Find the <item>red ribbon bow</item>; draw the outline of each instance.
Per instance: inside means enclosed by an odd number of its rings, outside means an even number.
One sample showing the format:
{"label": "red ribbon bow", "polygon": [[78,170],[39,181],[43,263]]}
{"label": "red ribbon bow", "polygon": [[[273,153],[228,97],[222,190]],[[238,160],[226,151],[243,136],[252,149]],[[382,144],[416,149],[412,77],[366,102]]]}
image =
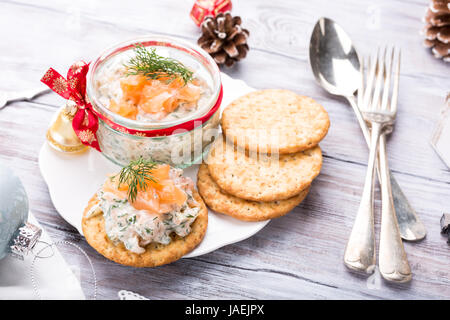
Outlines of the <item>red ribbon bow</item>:
{"label": "red ribbon bow", "polygon": [[98,119],[93,110],[93,108],[86,95],[86,76],[90,66],[82,60],[73,64],[69,69],[66,79],[53,69],[51,67],[40,80],[52,90],[64,98],[72,101],[76,104],[77,110],[72,121],[72,126],[76,134],[83,144],[90,146],[101,152],[96,133],[98,129]]}
{"label": "red ribbon bow", "polygon": [[197,26],[200,26],[206,16],[211,15],[214,17],[219,13],[229,11],[232,9],[232,5],[231,0],[196,0],[191,10],[190,15],[193,20]]}

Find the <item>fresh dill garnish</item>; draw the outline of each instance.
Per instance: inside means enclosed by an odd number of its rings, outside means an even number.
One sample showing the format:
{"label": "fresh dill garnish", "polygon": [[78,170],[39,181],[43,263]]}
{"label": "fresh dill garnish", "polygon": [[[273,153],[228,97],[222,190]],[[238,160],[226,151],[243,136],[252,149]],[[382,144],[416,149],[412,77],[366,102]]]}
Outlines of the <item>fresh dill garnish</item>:
{"label": "fresh dill garnish", "polygon": [[136,215],[132,215],[134,216],[130,217],[127,219],[129,225],[130,224],[134,224],[136,221]]}
{"label": "fresh dill garnish", "polygon": [[129,60],[129,61],[125,66],[128,70],[128,75],[142,75],[150,79],[167,79],[168,84],[178,77],[183,79],[185,84],[192,80],[193,72],[180,62],[174,59],[167,57],[163,57],[157,54],[155,48],[147,49],[141,44],[136,44],[134,50],[135,56]]}
{"label": "fresh dill garnish", "polygon": [[122,184],[128,184],[128,199],[132,202],[136,201],[137,194],[139,190],[144,191],[146,190],[148,182],[157,182],[151,174],[153,169],[158,165],[150,160],[146,160],[141,157],[139,159],[131,161],[127,166],[123,167],[119,174],[119,181],[118,188]]}

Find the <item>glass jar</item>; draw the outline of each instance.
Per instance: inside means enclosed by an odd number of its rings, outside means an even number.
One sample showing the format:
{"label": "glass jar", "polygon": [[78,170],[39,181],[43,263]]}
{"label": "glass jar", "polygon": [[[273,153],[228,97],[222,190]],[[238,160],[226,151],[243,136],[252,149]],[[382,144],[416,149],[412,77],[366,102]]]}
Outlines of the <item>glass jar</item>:
{"label": "glass jar", "polygon": [[[97,136],[100,147],[104,156],[115,163],[122,166],[126,165],[132,160],[142,157],[156,161],[167,163],[175,167],[184,168],[199,162],[207,151],[208,147],[217,135],[220,115],[219,108],[222,96],[222,89],[219,69],[210,55],[197,46],[184,41],[164,36],[151,35],[122,43],[107,50],[92,62],[87,77],[87,95],[94,109],[99,115],[99,125]],[[141,45],[147,48],[155,48],[157,53],[180,61],[189,68],[205,82],[209,90],[202,103],[197,109],[177,119],[162,120],[157,122],[151,122],[143,120],[134,120],[120,116],[109,109],[101,98],[97,84],[103,69],[121,61],[127,54],[131,55],[136,45]],[[118,87],[113,90],[122,90]]]}

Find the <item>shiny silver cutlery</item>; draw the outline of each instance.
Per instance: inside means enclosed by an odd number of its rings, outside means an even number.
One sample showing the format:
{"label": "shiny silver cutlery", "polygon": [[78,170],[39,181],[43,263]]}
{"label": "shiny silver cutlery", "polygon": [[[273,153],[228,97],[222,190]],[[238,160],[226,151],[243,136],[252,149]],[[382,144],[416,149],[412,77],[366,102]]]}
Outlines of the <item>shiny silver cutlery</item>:
{"label": "shiny silver cutlery", "polygon": [[[360,83],[360,64],[358,55],[353,45],[351,40],[344,30],[332,20],[327,18],[320,18],[316,24],[311,36],[310,47],[310,62],[312,70],[317,81],[325,90],[334,95],[345,97],[352,107],[362,131],[368,145],[370,145],[370,132],[357,105],[355,95]],[[401,235],[403,239],[411,241],[422,240],[426,235],[426,229],[409,203],[392,174],[389,173],[391,182],[393,198],[394,203]],[[382,135],[381,140],[386,139]]]}
{"label": "shiny silver cutlery", "polygon": [[[353,227],[345,249],[344,258],[345,265],[350,268],[359,271],[372,272],[375,266],[376,259],[375,250],[374,213],[374,182],[379,139],[382,132],[387,126],[391,126],[395,117],[395,113],[382,113],[381,110],[380,92],[382,84],[382,70],[377,56],[376,62],[369,64],[369,74],[367,78],[367,86],[365,87],[362,79],[358,91],[358,105],[360,109],[364,120],[370,124],[371,130],[370,142],[369,147],[370,151],[363,191],[360,203]],[[364,72],[362,70],[360,78],[363,79]],[[361,63],[361,71],[363,68],[363,63]]]}
{"label": "shiny silver cutlery", "polygon": [[[379,146],[381,185],[382,213],[379,252],[379,267],[381,275],[387,280],[400,283],[410,281],[412,277],[411,271],[401,237],[396,214],[389,175],[389,169],[386,145],[386,135],[392,132],[394,127],[392,119],[392,124],[386,128],[380,137]],[[400,60],[400,51],[392,48],[391,55],[386,55],[386,49],[383,56],[380,59],[378,76],[384,78],[384,84],[382,89],[381,108],[381,113],[394,119],[397,109],[398,90],[399,86]],[[389,101],[390,83],[393,74],[393,81],[392,94]],[[359,97],[357,105],[362,105],[363,101]]]}
{"label": "shiny silver cutlery", "polygon": [[9,103],[15,101],[26,100],[30,100],[36,97],[37,96],[50,91],[49,89],[43,88],[39,88],[37,89],[18,91],[0,91],[0,110],[4,107]]}
{"label": "shiny silver cutlery", "polygon": [[[379,255],[380,274],[387,280],[397,282],[405,282],[411,280],[411,272],[399,231],[391,190],[385,141],[379,146],[381,136],[392,132],[397,110],[398,87],[400,64],[400,53],[393,50],[390,56],[386,56],[386,49],[383,54],[378,53],[374,62],[370,64],[370,58],[367,67],[368,73],[365,85],[364,80],[364,69],[361,63],[361,83],[358,92],[358,105],[363,115],[364,120],[371,126],[371,140],[368,166],[362,198],[355,222],[346,249],[344,257],[345,264],[352,269],[367,271],[375,266],[375,248],[373,220],[373,203],[375,164],[378,147],[380,148],[380,166],[382,202],[382,216]],[[391,98],[389,98],[392,69],[394,69],[393,85]]]}

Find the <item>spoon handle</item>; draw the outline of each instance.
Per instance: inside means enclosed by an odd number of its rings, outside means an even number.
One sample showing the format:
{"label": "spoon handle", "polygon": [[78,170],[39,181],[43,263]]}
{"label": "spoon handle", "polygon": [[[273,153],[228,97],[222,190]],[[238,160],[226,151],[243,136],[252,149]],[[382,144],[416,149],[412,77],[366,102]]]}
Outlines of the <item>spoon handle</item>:
{"label": "spoon handle", "polygon": [[[426,237],[426,231],[425,227],[410,204],[390,170],[389,175],[392,188],[392,194],[401,237],[405,240],[412,241],[418,241]],[[357,105],[356,100],[354,96],[346,97],[352,107],[367,143],[370,147],[370,132]],[[378,157],[378,166],[377,164],[379,182],[381,181],[380,168],[380,160]]]}
{"label": "spoon handle", "polygon": [[344,261],[346,266],[354,270],[372,273],[374,269],[376,259],[375,254],[374,214],[374,187],[378,142],[381,130],[381,126],[373,122],[373,126],[368,164],[362,196],[358,211],[355,220],[344,254]]}

